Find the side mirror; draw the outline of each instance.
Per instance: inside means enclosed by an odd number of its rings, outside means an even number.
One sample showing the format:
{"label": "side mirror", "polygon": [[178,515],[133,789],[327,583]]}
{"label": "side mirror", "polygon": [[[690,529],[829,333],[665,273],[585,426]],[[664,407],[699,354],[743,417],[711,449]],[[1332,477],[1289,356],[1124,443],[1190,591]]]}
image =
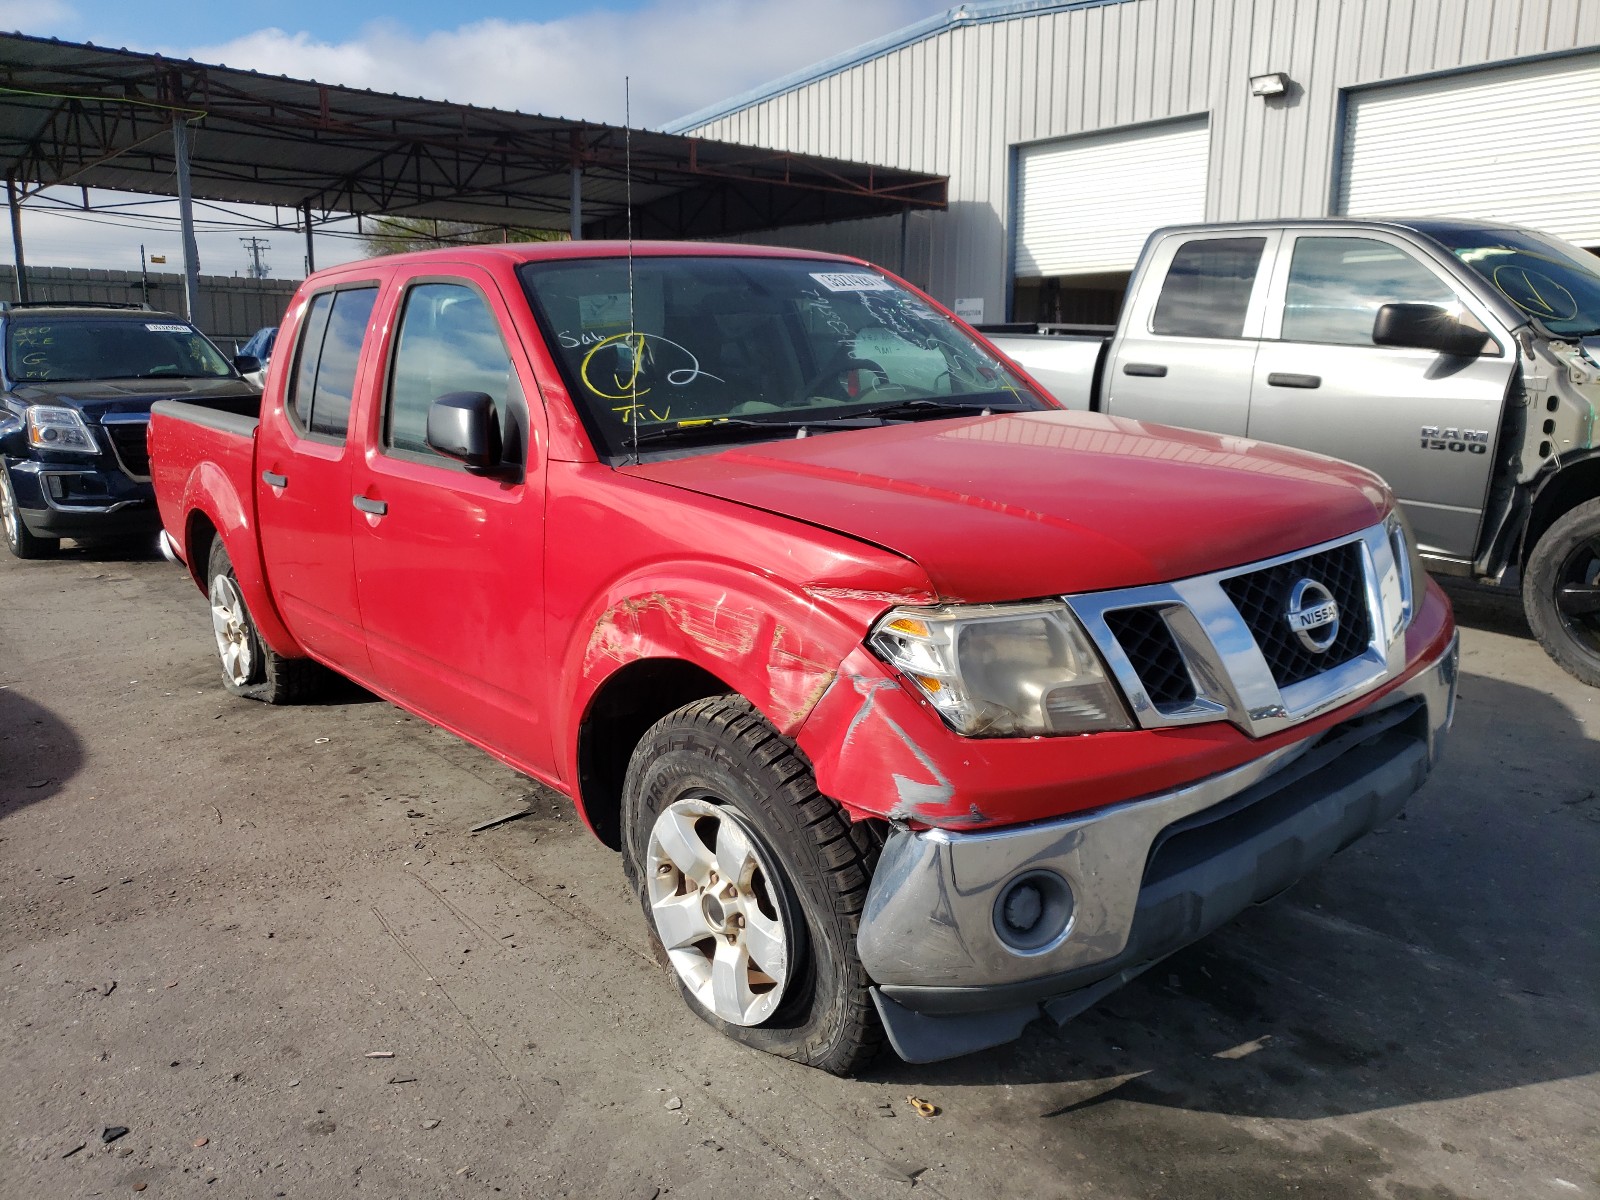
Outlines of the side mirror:
{"label": "side mirror", "polygon": [[1459,357],[1475,357],[1484,354],[1488,340],[1486,331],[1464,323],[1440,306],[1424,303],[1387,303],[1377,310],[1372,335],[1374,345],[1428,350]]}
{"label": "side mirror", "polygon": [[242,375],[249,374],[261,370],[263,365],[261,359],[253,355],[238,354],[233,357],[232,363],[236,371]]}
{"label": "side mirror", "polygon": [[482,392],[455,392],[440,396],[433,401],[428,411],[425,441],[428,446],[442,455],[463,462],[472,473],[489,474],[503,464],[500,427],[493,398]]}

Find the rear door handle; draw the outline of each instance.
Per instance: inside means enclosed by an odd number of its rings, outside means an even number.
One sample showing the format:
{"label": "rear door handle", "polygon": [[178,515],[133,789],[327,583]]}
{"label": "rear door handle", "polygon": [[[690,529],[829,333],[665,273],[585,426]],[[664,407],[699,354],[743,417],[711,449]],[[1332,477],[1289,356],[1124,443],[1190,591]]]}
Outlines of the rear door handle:
{"label": "rear door handle", "polygon": [[1128,362],[1123,365],[1123,373],[1128,376],[1145,377],[1165,377],[1169,371],[1165,364],[1159,364]]}
{"label": "rear door handle", "polygon": [[1320,376],[1316,375],[1278,372],[1268,373],[1267,380],[1269,386],[1290,388],[1311,389],[1319,388],[1322,381]]}
{"label": "rear door handle", "polygon": [[284,475],[268,471],[263,471],[261,475],[262,481],[269,486],[276,488],[286,488],[288,483],[288,477]]}
{"label": "rear door handle", "polygon": [[360,495],[355,495],[352,501],[355,508],[368,515],[381,516],[387,514],[387,502],[376,500]]}

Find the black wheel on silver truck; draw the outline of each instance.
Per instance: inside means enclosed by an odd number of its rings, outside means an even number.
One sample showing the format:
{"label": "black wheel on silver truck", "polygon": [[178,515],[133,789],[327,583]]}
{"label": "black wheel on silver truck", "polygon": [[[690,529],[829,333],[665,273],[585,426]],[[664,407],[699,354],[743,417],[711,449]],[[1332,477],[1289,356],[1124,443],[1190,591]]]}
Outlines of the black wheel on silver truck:
{"label": "black wheel on silver truck", "polygon": [[1576,506],[1552,524],[1536,544],[1524,572],[1523,593],[1525,611],[1532,630],[1548,654],[1565,670],[1587,684],[1600,687],[1600,498]]}
{"label": "black wheel on silver truck", "polygon": [[720,1032],[751,1047],[839,1074],[859,1070],[882,1048],[883,1033],[856,950],[857,928],[883,835],[873,824],[850,822],[836,804],[818,792],[811,769],[794,745],[739,696],[717,696],[690,703],[649,729],[631,757],[623,791],[622,833],[625,872],[645,911],[654,949],[692,1010]]}
{"label": "black wheel on silver truck", "polygon": [[52,556],[59,550],[59,539],[42,537],[33,534],[27,529],[16,501],[7,470],[0,462],[0,523],[3,527],[7,549],[17,559],[38,559]]}
{"label": "black wheel on silver truck", "polygon": [[323,678],[321,666],[307,659],[291,659],[278,655],[261,639],[238,585],[236,575],[220,537],[213,541],[208,560],[208,598],[224,687],[232,694],[273,704],[291,704],[310,698]]}

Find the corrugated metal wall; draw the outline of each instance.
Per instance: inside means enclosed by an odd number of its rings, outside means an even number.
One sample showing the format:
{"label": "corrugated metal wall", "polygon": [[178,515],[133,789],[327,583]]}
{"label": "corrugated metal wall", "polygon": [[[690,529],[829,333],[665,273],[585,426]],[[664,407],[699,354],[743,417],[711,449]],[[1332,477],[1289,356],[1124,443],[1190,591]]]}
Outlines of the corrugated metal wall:
{"label": "corrugated metal wall", "polygon": [[[701,125],[694,131],[711,138],[842,157],[950,175],[950,211],[932,218],[930,291],[941,300],[983,295],[989,312],[999,312],[1005,295],[1012,152],[1016,144],[1185,115],[1209,114],[1211,133],[1206,209],[1209,220],[1326,214],[1333,191],[1341,90],[1352,86],[1600,44],[1600,0],[1124,0],[956,27]],[[1294,83],[1286,97],[1266,101],[1249,95],[1250,74],[1285,71]],[[888,221],[843,236],[875,245]]]}

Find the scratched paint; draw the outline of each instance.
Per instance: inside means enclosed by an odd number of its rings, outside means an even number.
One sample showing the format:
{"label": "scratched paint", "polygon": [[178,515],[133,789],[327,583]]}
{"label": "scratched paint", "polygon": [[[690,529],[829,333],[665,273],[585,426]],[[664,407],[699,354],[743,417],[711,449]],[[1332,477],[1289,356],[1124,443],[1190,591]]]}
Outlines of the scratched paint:
{"label": "scratched paint", "polygon": [[765,681],[765,696],[751,693],[749,698],[765,711],[780,731],[789,735],[802,724],[836,677],[836,666],[820,647],[810,643],[796,627],[776,620],[772,615],[721,600],[711,603],[656,593],[620,602],[598,620],[586,647],[582,670],[588,675],[608,673],[612,666],[648,657],[677,656],[687,639],[714,668],[723,663],[739,667],[728,680]]}

